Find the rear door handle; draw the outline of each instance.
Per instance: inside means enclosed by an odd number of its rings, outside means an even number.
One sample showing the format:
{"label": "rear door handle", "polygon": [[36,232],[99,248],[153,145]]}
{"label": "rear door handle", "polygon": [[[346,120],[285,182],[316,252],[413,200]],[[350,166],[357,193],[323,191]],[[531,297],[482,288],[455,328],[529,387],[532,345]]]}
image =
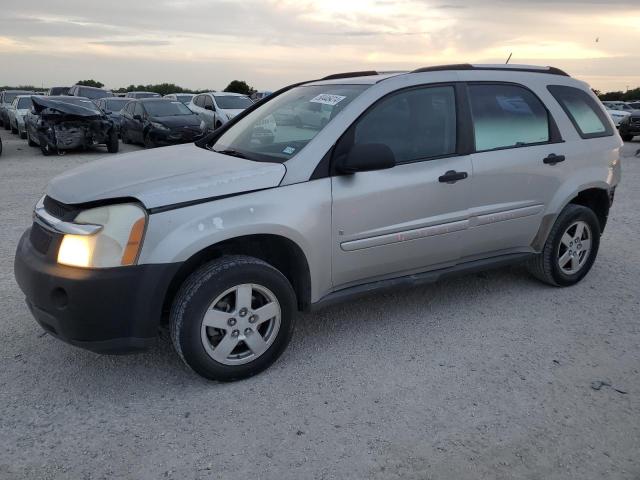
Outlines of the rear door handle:
{"label": "rear door handle", "polygon": [[443,175],[438,178],[439,182],[444,183],[452,184],[460,180],[465,180],[468,176],[467,172],[458,172],[454,170],[449,170]]}
{"label": "rear door handle", "polygon": [[556,164],[564,161],[566,156],[562,155],[557,155],[553,153],[552,153],[543,159],[543,163],[551,165],[555,165]]}

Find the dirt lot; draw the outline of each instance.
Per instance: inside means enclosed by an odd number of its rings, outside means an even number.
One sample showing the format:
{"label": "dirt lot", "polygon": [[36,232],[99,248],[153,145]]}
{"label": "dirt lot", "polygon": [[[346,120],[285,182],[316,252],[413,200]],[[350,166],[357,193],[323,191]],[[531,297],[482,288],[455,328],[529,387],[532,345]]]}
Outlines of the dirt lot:
{"label": "dirt lot", "polygon": [[[407,291],[378,295],[302,317],[289,350],[274,367],[258,377],[231,385],[206,382],[184,367],[166,340],[159,339],[153,350],[139,356],[100,356],[64,344],[43,333],[29,313],[13,277],[13,255],[20,235],[30,223],[31,209],[51,177],[72,167],[108,155],[102,151],[48,158],[4,130],[0,131],[5,147],[0,162],[0,336],[0,479],[208,479],[231,478],[308,479],[582,479],[640,479],[640,157],[634,156],[640,142],[628,143],[624,150],[623,177],[594,269],[580,285],[561,290],[534,282],[520,266],[474,275]],[[596,391],[591,382],[608,383]]]}

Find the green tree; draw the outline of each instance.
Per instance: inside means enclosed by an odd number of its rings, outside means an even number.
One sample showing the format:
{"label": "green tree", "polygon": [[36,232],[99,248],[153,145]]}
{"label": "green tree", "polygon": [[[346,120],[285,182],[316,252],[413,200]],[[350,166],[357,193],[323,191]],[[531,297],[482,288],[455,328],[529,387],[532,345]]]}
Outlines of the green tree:
{"label": "green tree", "polygon": [[88,80],[82,80],[77,82],[78,85],[87,86],[92,87],[101,88],[105,85],[103,83],[92,79]]}
{"label": "green tree", "polygon": [[234,80],[229,83],[229,85],[223,90],[226,92],[238,93],[241,94],[250,95],[256,91],[244,81]]}

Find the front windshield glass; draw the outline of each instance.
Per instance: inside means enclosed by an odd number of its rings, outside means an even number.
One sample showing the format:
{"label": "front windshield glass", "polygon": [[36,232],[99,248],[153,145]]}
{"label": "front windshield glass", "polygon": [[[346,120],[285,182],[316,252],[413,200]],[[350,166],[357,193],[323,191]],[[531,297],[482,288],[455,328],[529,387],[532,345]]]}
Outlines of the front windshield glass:
{"label": "front windshield glass", "polygon": [[29,97],[23,97],[18,99],[17,108],[18,109],[27,109],[31,108],[32,104],[31,98]]}
{"label": "front windshield glass", "polygon": [[121,110],[130,100],[128,99],[108,99],[110,100],[105,100],[105,107],[107,111],[116,112]]}
{"label": "front windshield glass", "polygon": [[247,97],[243,96],[232,96],[214,95],[215,100],[218,107],[222,109],[246,109],[254,103]]}
{"label": "front windshield glass", "polygon": [[182,102],[183,103],[189,103],[193,97],[195,95],[190,94],[186,94],[184,95],[176,95],[178,101]]}
{"label": "front windshield glass", "polygon": [[98,99],[108,97],[112,97],[113,95],[112,93],[105,90],[89,88],[82,88],[82,86],[79,90],[80,95],[92,99]]}
{"label": "front windshield glass", "polygon": [[296,87],[274,98],[252,112],[223,134],[210,148],[216,151],[228,152],[254,160],[273,162],[285,162],[299,152],[331,121],[352,101],[370,85],[325,85]]}
{"label": "front windshield glass", "polygon": [[193,113],[185,105],[178,101],[152,101],[144,104],[147,113],[151,116],[157,117],[181,115],[192,115]]}

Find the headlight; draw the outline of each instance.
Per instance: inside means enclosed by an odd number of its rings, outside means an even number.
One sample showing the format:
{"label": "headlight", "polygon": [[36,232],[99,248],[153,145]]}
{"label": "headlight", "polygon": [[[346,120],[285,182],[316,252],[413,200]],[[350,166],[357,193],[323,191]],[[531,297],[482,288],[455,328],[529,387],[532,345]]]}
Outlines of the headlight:
{"label": "headlight", "polygon": [[160,123],[156,122],[151,122],[151,126],[157,129],[164,130],[170,130],[166,126]]}
{"label": "headlight", "polygon": [[101,229],[93,235],[85,235],[65,234],[61,243],[57,258],[58,263],[72,266],[83,267],[104,268],[131,265],[136,263],[141,246],[146,226],[147,216],[145,210],[134,204],[118,204],[109,206],[99,207],[83,211],[75,218],[74,223],[100,225]]}

